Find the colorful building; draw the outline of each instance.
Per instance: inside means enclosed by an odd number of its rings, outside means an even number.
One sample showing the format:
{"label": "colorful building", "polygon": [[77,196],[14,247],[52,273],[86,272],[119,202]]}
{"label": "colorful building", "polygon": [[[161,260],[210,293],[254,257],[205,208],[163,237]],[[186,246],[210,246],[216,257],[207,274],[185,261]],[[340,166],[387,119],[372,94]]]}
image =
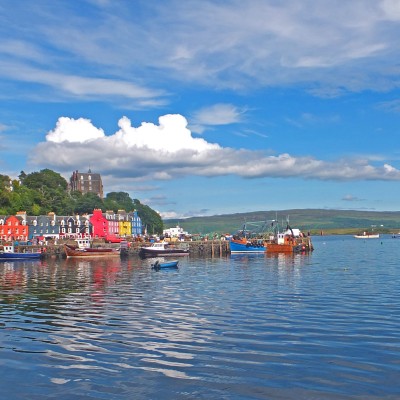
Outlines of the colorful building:
{"label": "colorful building", "polygon": [[0,217],[0,239],[6,241],[12,241],[16,240],[21,241],[27,241],[29,236],[29,227],[26,220],[26,213],[19,213],[15,216],[4,216]]}

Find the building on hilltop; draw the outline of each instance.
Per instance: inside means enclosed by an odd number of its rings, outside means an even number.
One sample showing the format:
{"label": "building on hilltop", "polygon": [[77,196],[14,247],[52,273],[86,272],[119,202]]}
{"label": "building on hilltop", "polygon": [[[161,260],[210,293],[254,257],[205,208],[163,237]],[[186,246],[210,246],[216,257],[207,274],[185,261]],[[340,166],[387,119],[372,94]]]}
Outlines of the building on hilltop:
{"label": "building on hilltop", "polygon": [[93,193],[97,194],[101,198],[103,198],[103,186],[101,176],[100,174],[91,172],[90,168],[87,173],[81,173],[77,171],[79,170],[74,171],[70,179],[70,191],[78,191],[83,194],[88,193]]}

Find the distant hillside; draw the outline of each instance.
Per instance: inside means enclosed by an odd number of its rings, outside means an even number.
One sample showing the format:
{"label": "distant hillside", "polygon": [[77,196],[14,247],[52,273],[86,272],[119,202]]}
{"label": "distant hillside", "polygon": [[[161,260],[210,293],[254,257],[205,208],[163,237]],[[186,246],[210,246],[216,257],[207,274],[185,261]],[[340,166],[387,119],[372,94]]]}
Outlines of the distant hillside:
{"label": "distant hillside", "polygon": [[280,223],[285,222],[288,215],[291,227],[299,228],[305,232],[310,231],[314,234],[321,231],[335,233],[350,233],[362,230],[370,230],[373,225],[375,231],[383,233],[398,232],[400,229],[400,211],[392,212],[359,211],[349,210],[304,209],[303,209],[289,209],[291,210],[269,211],[262,211],[211,216],[205,217],[194,217],[186,219],[169,219],[163,221],[165,228],[174,227],[178,225],[187,231],[193,234],[228,233],[233,233],[242,228],[245,221],[249,230],[257,222],[261,223],[267,220],[277,219]]}

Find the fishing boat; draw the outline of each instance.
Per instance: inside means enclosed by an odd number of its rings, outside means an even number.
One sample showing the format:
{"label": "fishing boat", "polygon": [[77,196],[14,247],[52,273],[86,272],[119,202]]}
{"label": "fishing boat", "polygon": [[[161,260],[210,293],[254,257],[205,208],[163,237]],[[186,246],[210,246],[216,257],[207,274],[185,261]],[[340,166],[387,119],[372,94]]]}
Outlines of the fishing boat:
{"label": "fishing boat", "polygon": [[266,247],[267,253],[276,253],[280,252],[287,253],[293,253],[308,252],[313,251],[313,248],[310,237],[298,236],[294,236],[287,232],[279,233],[271,240],[266,243]]}
{"label": "fishing boat", "polygon": [[149,246],[142,246],[139,252],[139,256],[144,258],[147,257],[172,256],[185,256],[189,254],[189,247],[182,247],[175,245],[173,245],[167,242],[163,241],[164,242],[157,242],[153,243]]}
{"label": "fishing boat", "polygon": [[380,235],[379,233],[367,232],[368,231],[358,234],[354,235],[354,238],[359,239],[377,239],[381,236]]}
{"label": "fishing boat", "polygon": [[39,251],[31,251],[19,252],[15,252],[14,245],[2,245],[4,246],[0,246],[0,261],[21,260],[37,260],[41,258],[42,258],[43,254]]}
{"label": "fishing boat", "polygon": [[265,235],[265,230],[268,224],[268,221],[254,221],[250,222],[246,221],[243,225],[242,229],[238,230],[236,234],[229,237],[229,245],[231,254],[240,253],[263,253],[266,251],[264,235]]}
{"label": "fishing boat", "polygon": [[233,236],[229,241],[230,251],[232,253],[263,253],[267,250],[264,245],[264,240],[260,239],[255,239],[241,238]]}
{"label": "fishing boat", "polygon": [[297,228],[291,228],[287,219],[287,224],[285,232],[279,232],[279,228],[277,224],[275,226],[275,230],[273,235],[269,239],[266,243],[266,247],[267,253],[295,253],[308,252],[313,251],[313,246],[311,241],[311,237],[305,235]]}
{"label": "fishing boat", "polygon": [[153,269],[172,268],[178,268],[178,260],[175,260],[160,262],[158,259],[152,266]]}
{"label": "fishing boat", "polygon": [[64,250],[67,258],[75,258],[104,257],[120,257],[120,249],[108,248],[81,248],[74,246],[69,245],[64,243]]}

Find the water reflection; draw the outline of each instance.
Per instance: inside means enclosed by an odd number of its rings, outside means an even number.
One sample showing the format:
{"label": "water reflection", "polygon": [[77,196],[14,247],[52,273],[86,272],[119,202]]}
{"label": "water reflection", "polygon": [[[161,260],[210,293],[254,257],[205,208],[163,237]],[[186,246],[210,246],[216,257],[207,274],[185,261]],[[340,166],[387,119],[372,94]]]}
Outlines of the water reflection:
{"label": "water reflection", "polygon": [[[161,398],[165,399],[190,398],[289,398],[363,398],[396,397],[398,366],[398,332],[400,309],[397,293],[399,247],[371,249],[360,243],[331,243],[327,241],[325,246],[308,255],[298,254],[233,255],[225,258],[187,258],[171,273],[157,273],[150,267],[154,260],[134,258],[125,259],[24,261],[0,264],[0,339],[2,354],[0,366],[6,384],[0,386],[0,397],[15,399],[49,397],[65,400],[72,398]],[[349,247],[354,260],[342,254]],[[384,262],[385,268],[376,268],[379,259]]]}

